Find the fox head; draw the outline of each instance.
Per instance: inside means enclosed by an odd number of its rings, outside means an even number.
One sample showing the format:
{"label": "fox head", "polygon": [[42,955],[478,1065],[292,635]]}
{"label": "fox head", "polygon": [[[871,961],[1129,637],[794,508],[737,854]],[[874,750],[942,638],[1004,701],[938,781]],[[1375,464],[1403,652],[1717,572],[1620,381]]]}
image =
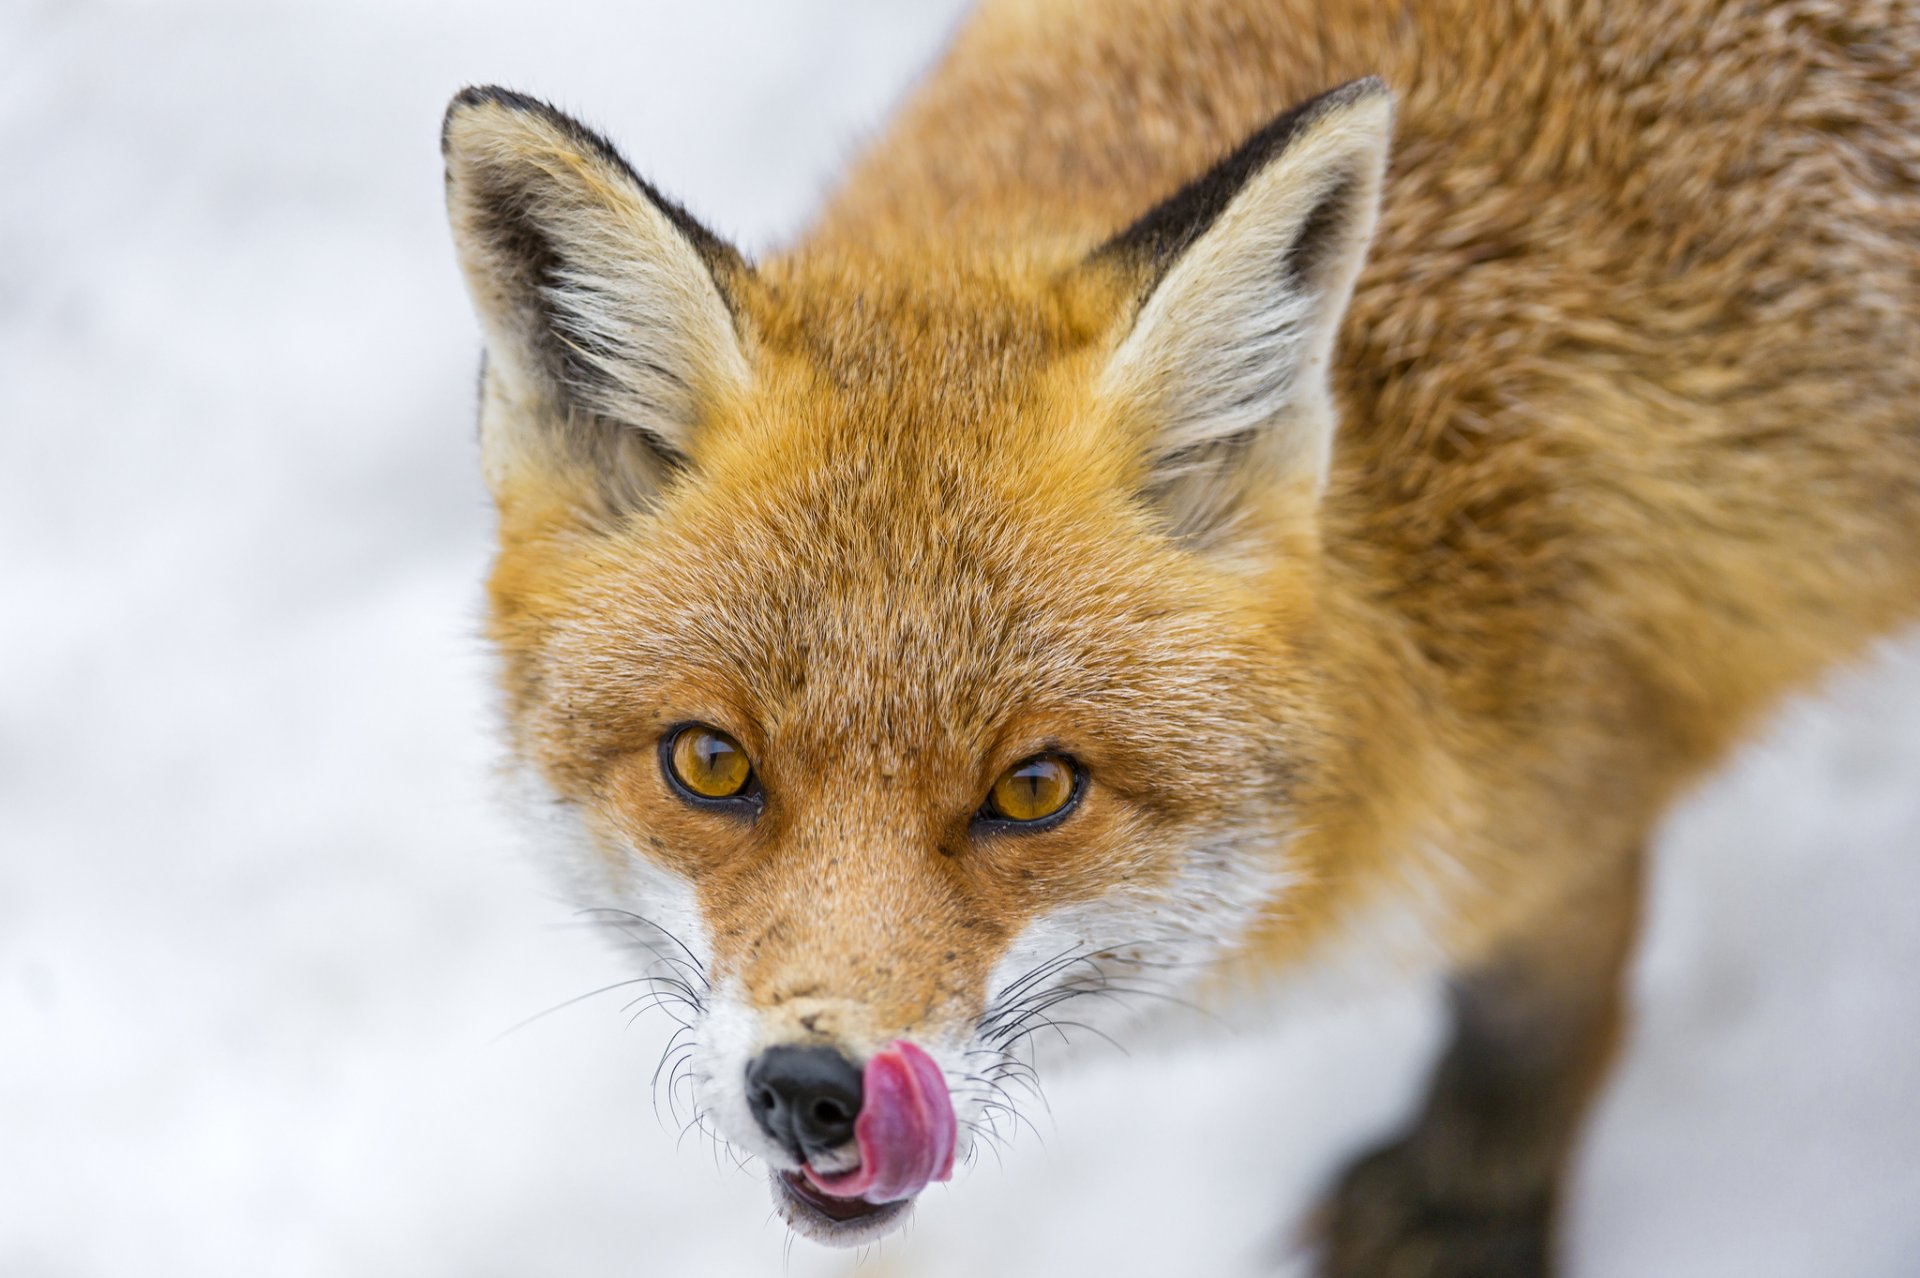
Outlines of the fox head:
{"label": "fox head", "polygon": [[539,102],[494,88],[463,91],[448,110],[443,140],[453,234],[486,340],[480,441],[501,535],[489,596],[513,747],[568,831],[579,898],[632,939],[659,991],[683,1002],[694,1104],[719,1137],[767,1162],[784,1215],[804,1233],[843,1244],[875,1237],[1003,1115],[1020,1044],[1066,1002],[1122,1005],[1191,979],[1289,909],[1290,847],[1328,747],[1320,506],[1335,425],[1327,364],[1379,204],[1392,110],[1383,86],[1363,80],[1278,118],[1208,174],[1103,243],[827,245],[755,265],[642,180],[594,133]]}

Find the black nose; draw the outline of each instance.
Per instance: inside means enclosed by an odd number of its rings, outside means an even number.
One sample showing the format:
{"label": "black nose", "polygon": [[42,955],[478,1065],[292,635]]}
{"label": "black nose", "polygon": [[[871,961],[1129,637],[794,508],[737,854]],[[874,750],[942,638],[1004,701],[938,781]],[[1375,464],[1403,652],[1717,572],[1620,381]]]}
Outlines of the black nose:
{"label": "black nose", "polygon": [[763,1130],[797,1158],[805,1160],[813,1155],[838,1148],[853,1138],[855,1121],[862,1103],[862,1076],[858,1068],[832,1048],[780,1046],[764,1051],[747,1066],[746,1079],[750,1110]]}

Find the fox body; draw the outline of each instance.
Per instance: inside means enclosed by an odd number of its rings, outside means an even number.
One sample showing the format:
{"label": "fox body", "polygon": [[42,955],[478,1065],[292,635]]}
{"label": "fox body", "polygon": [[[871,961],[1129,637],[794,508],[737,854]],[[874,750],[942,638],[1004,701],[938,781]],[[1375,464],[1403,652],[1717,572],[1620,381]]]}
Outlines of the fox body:
{"label": "fox body", "polygon": [[[754,1081],[776,1048],[874,1065],[904,1040],[944,1081],[962,1155],[997,1103],[1015,1044],[1059,1000],[1263,978],[1374,939],[1365,920],[1408,911],[1455,968],[1459,1026],[1422,1121],[1334,1187],[1324,1242],[1327,1273],[1537,1273],[1547,1268],[1559,1170],[1614,1040],[1645,839],[1665,807],[1784,695],[1920,609],[1920,14],[1907,3],[1012,0],[985,5],[793,248],[753,265],[631,172],[604,140],[538,102],[496,89],[456,97],[444,132],[454,233],[487,340],[481,449],[501,528],[490,596],[513,750],[554,800],[583,903],[613,918],[689,1001],[695,1102],[725,1140],[768,1161],[787,1218],[818,1238],[856,1242],[891,1227],[901,1208],[820,1188],[886,1148],[880,1136],[814,1141],[766,1108],[815,1095]],[[738,761],[735,792],[689,790],[680,750],[690,738]],[[994,797],[1051,767],[1058,808],[1024,820]]]}

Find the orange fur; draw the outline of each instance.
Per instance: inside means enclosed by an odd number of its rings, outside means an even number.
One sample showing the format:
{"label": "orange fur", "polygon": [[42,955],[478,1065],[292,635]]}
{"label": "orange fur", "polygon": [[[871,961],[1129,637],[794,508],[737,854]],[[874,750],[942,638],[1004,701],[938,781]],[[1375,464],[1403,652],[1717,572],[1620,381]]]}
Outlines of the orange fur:
{"label": "orange fur", "polygon": [[[867,1050],[890,1036],[949,1032],[979,1015],[1005,947],[1031,921],[1107,893],[1164,891],[1191,850],[1238,832],[1279,883],[1235,956],[1250,975],[1301,962],[1372,904],[1424,893],[1434,929],[1463,961],[1544,926],[1584,875],[1638,847],[1665,806],[1781,698],[1920,608],[1920,33],[1912,4],[1423,0],[1001,0],[984,8],[795,248],[757,267],[715,265],[751,375],[705,395],[679,435],[685,463],[640,505],[615,503],[579,448],[492,465],[502,536],[491,596],[517,747],[600,834],[605,857],[647,856],[693,885],[716,973],[738,980],[774,1037],[812,1033]],[[1189,545],[1142,500],[1153,420],[1103,398],[1101,374],[1136,315],[1139,279],[1088,254],[1294,102],[1361,75],[1381,75],[1397,98],[1392,160],[1372,248],[1342,324],[1330,381],[1339,424],[1323,495],[1282,483],[1249,502],[1228,550]],[[666,792],[653,751],[665,727],[691,718],[726,729],[751,753],[770,797],[751,826],[689,809]],[[1084,810],[1044,835],[975,838],[967,820],[1002,767],[1042,747],[1070,750],[1091,778]],[[574,414],[490,387],[489,424]],[[592,149],[562,136],[538,142],[609,181]],[[477,178],[455,163],[456,207]]]}
{"label": "orange fur", "polygon": [[[1342,806],[1425,790],[1483,878],[1532,873],[1535,863],[1629,841],[1782,694],[1914,612],[1920,583],[1920,95],[1911,64],[1920,15],[1911,4],[1659,2],[1634,4],[1247,3],[1242,0],[1010,0],[986,7],[834,200],[796,256],[882,245],[881,259],[950,253],[954,241],[1081,253],[1289,103],[1361,74],[1382,75],[1398,96],[1392,176],[1379,231],[1343,331],[1336,473],[1323,513],[1325,654],[1349,673],[1317,684],[1366,692],[1325,712],[1372,756],[1410,734],[1406,762],[1340,783]],[[1269,940],[1287,951],[1351,880],[1408,852],[1372,844],[1403,817],[1305,847],[1320,904],[1295,895]],[[1500,921],[1497,881],[1460,926],[1478,932]]]}

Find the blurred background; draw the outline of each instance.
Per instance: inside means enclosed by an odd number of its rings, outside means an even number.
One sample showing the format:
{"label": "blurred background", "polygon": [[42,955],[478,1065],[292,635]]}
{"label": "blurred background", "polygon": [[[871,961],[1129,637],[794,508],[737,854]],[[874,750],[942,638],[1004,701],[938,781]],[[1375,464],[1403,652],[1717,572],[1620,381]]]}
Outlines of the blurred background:
{"label": "blurred background", "polygon": [[[787,1240],[757,1170],[742,1172],[655,1107],[647,1081],[671,1023],[593,997],[501,1036],[523,1018],[626,974],[553,893],[493,798],[494,740],[478,605],[491,528],[473,445],[477,338],[443,228],[437,130],[443,102],[462,83],[496,81],[549,97],[610,133],[639,169],[743,245],[763,251],[793,229],[956,20],[953,0],[706,0],[702,4],[6,0],[0,22],[0,1276],[398,1276],[1204,1274],[1295,1272],[1288,1237],[1332,1167],[1407,1112],[1440,1025],[1430,987],[1322,990],[1197,1035],[1188,1027],[1049,1067],[1051,1114],[920,1205],[913,1229],[858,1258]],[[1575,1275],[1897,1276],[1920,1267],[1920,638],[1910,638],[1802,705],[1672,820],[1661,849],[1635,1038],[1584,1154],[1571,1212]]]}

